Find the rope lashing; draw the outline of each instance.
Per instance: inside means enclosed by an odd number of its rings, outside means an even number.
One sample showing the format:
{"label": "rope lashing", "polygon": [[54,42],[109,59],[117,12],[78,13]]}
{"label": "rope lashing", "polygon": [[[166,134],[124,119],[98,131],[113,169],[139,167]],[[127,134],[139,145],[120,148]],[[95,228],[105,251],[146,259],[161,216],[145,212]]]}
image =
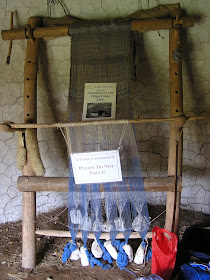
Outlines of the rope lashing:
{"label": "rope lashing", "polygon": [[117,263],[118,267],[122,270],[124,270],[132,274],[137,278],[137,275],[133,272],[127,269],[126,270],[126,266],[127,266],[129,262],[129,258],[123,247],[126,245],[128,245],[127,242],[121,242],[118,240],[114,240],[116,241],[112,244],[117,248],[119,252],[117,258]]}
{"label": "rope lashing", "polygon": [[91,252],[89,252],[86,246],[87,245],[84,245],[85,251],[89,262],[92,268],[93,267],[96,265],[100,266],[102,269],[107,270],[111,269],[113,267],[109,264],[104,265],[102,262],[95,258]]}
{"label": "rope lashing", "polygon": [[97,241],[103,252],[103,256],[102,256],[105,261],[107,260],[109,263],[110,264],[112,264],[113,260],[110,254],[107,250],[104,245],[104,244],[105,243],[100,240]]}
{"label": "rope lashing", "polygon": [[122,271],[128,264],[129,262],[128,256],[123,248],[124,245],[128,243],[124,242],[120,242],[119,240],[115,240],[115,243],[114,241],[113,246],[115,246],[119,252],[117,256],[117,264]]}
{"label": "rope lashing", "polygon": [[74,252],[77,248],[76,242],[73,241],[69,243],[65,246],[62,258],[62,262],[65,263],[66,263],[67,259],[71,256],[72,252]]}
{"label": "rope lashing", "polygon": [[125,242],[120,243],[119,239],[116,243],[117,243],[117,246],[116,246],[119,252],[117,258],[117,264],[120,269],[123,270],[128,264],[129,263],[128,256],[123,248],[123,246],[127,243]]}

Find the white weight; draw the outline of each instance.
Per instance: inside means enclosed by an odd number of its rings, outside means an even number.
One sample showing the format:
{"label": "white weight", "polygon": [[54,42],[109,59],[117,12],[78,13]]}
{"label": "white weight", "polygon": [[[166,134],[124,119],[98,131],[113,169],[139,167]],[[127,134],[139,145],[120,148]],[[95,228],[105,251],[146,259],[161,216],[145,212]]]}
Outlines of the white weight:
{"label": "white weight", "polygon": [[143,264],[144,260],[145,252],[145,248],[140,245],[137,250],[135,255],[134,262],[139,265]]}
{"label": "white weight", "polygon": [[103,232],[109,232],[113,229],[113,225],[107,222],[103,224],[102,228]]}
{"label": "white weight", "polygon": [[137,232],[141,232],[143,230],[148,229],[148,228],[150,224],[150,219],[148,217],[139,215],[133,220],[132,226],[133,230]]}
{"label": "white weight", "polygon": [[97,241],[98,240],[94,240],[91,247],[91,251],[95,258],[101,258],[103,254],[103,252]]}
{"label": "white weight", "polygon": [[125,226],[125,222],[120,218],[118,218],[114,219],[114,221],[115,227],[117,231],[122,232],[126,230]]}
{"label": "white weight", "polygon": [[71,210],[70,213],[71,222],[74,224],[82,224],[82,219],[83,221],[81,211],[79,209],[75,209],[75,208]]}
{"label": "white weight", "polygon": [[116,248],[111,244],[111,241],[106,241],[104,244],[104,246],[107,250],[111,256],[112,258],[116,260],[117,258],[118,253],[117,252]]}
{"label": "white weight", "polygon": [[87,249],[82,246],[80,249],[80,253],[81,261],[82,266],[89,266],[89,261],[86,253]]}
{"label": "white weight", "polygon": [[131,262],[133,261],[133,249],[132,248],[129,244],[125,244],[123,247],[123,248],[127,255],[130,263]]}
{"label": "white weight", "polygon": [[70,260],[76,260],[80,259],[80,251],[78,247],[76,250],[71,253]]}
{"label": "white weight", "polygon": [[95,220],[92,227],[92,231],[95,232],[101,231],[103,228],[103,223],[101,221],[97,220]]}
{"label": "white weight", "polygon": [[91,224],[92,226],[91,222],[91,218],[90,218],[86,216],[83,218],[82,224],[81,222],[79,229],[80,227],[80,230],[86,231],[90,231],[91,229]]}

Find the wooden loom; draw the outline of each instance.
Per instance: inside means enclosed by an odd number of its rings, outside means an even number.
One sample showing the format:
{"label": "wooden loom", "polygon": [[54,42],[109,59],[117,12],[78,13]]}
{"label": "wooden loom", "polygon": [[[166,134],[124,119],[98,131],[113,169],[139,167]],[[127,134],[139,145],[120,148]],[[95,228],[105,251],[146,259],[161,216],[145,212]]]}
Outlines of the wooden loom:
{"label": "wooden loom", "polygon": [[[79,123],[37,124],[37,81],[38,63],[39,45],[42,38],[52,38],[64,36],[69,36],[69,24],[76,22],[77,20],[73,18],[67,17],[63,19],[50,19],[34,17],[29,19],[27,28],[15,30],[6,30],[2,31],[2,39],[4,40],[27,39],[27,45],[25,65],[24,86],[24,124],[1,124],[13,130],[22,131],[27,128],[45,128],[54,127],[83,126],[101,124],[156,122],[169,121],[170,125],[169,155],[168,160],[168,177],[150,178],[144,178],[145,191],[167,191],[167,198],[165,228],[178,234],[179,222],[179,213],[182,184],[182,152],[183,148],[182,139],[182,129],[187,120],[202,119],[206,117],[192,117],[188,118],[184,116],[183,111],[182,69],[182,64],[181,60],[177,61],[173,59],[173,52],[179,49],[181,39],[180,34],[182,28],[192,27],[195,20],[191,17],[181,17],[181,9],[175,9],[170,18],[165,18],[145,20],[131,20],[131,29],[136,31],[143,32],[162,29],[169,30],[169,67],[170,89],[170,118],[127,120],[118,120],[87,122]],[[31,159],[30,149],[27,152],[27,163],[23,170],[23,176],[19,177],[17,183],[19,191],[23,192],[22,246],[22,266],[25,268],[34,268],[36,264],[36,234],[44,235],[70,237],[70,233],[52,230],[36,230],[35,226],[36,214],[36,192],[41,191],[54,191],[59,192],[68,191],[68,178],[35,177],[30,163]],[[140,238],[139,233],[133,232],[129,238]],[[120,232],[116,238],[124,238]],[[147,233],[147,237],[151,237],[151,233]],[[93,234],[89,234],[89,238],[93,238]],[[76,236],[81,238],[81,232]],[[54,26],[48,26],[53,22]],[[105,237],[103,232],[101,238]]]}

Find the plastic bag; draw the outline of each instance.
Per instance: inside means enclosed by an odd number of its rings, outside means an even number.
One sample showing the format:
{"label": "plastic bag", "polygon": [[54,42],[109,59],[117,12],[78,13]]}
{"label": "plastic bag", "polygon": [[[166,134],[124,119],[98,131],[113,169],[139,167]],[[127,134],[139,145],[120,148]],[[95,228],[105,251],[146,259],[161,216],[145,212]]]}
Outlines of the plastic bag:
{"label": "plastic bag", "polygon": [[190,280],[206,280],[210,279],[210,265],[207,264],[207,265],[195,263],[191,263],[189,264],[185,264],[181,266],[181,271],[182,269],[181,275],[179,278],[179,279]]}
{"label": "plastic bag", "polygon": [[170,280],[175,266],[177,249],[177,245],[178,239],[175,233],[170,232],[165,229],[157,228],[159,227],[154,227],[152,231],[152,268],[151,272],[152,274],[156,274],[163,278],[165,280]]}

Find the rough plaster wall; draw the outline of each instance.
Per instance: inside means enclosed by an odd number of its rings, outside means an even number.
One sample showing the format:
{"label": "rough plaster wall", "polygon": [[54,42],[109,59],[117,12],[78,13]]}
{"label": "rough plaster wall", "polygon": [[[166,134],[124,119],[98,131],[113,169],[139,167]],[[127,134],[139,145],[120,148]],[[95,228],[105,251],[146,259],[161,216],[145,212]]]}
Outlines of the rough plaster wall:
{"label": "rough plaster wall", "polygon": [[[141,42],[137,59],[140,63],[136,70],[138,75],[133,84],[134,117],[169,117],[168,43],[168,31],[141,33]],[[200,18],[198,23],[184,34],[184,44],[185,50],[183,68],[184,98],[184,110],[188,115],[209,114],[210,99],[209,94],[209,35],[210,18],[209,16],[209,0],[181,0],[173,3],[180,2],[190,15],[196,15]],[[60,38],[42,43],[40,54],[40,59],[38,79],[38,122],[44,122],[61,121],[65,119],[65,115],[69,84],[70,62],[70,38]],[[182,207],[199,211],[210,213],[209,202],[210,198],[209,175],[210,163],[209,144],[209,124],[206,120],[188,123],[184,129],[183,180]],[[10,120],[18,123],[23,121],[23,83],[26,42],[22,40],[14,41],[10,66],[5,64],[8,47],[8,42],[0,39],[0,121]],[[14,221],[20,219],[22,215],[22,195],[18,191],[16,185],[17,177],[22,174],[16,169],[16,134],[8,134],[0,132],[0,193],[1,197],[0,214],[0,222]],[[145,124],[137,126],[137,137],[144,176],[167,176],[168,132],[168,124],[158,124]],[[126,0],[73,0],[69,1],[65,0],[66,6],[73,16],[84,18],[112,18],[126,15],[140,9],[150,8],[158,4],[165,4],[170,1]],[[68,176],[68,163],[64,141],[59,129],[44,129],[39,131],[38,137],[43,160],[46,170],[46,176]],[[9,29],[10,10],[16,11],[14,19],[14,27],[26,26],[29,16],[47,16],[47,0],[20,0],[12,1],[0,0],[0,29]],[[66,204],[66,194],[45,192],[37,195],[37,211],[42,212]],[[148,202],[155,204],[165,204],[165,195],[161,193],[148,193]],[[52,16],[62,16],[65,14],[57,3],[52,9]]]}

